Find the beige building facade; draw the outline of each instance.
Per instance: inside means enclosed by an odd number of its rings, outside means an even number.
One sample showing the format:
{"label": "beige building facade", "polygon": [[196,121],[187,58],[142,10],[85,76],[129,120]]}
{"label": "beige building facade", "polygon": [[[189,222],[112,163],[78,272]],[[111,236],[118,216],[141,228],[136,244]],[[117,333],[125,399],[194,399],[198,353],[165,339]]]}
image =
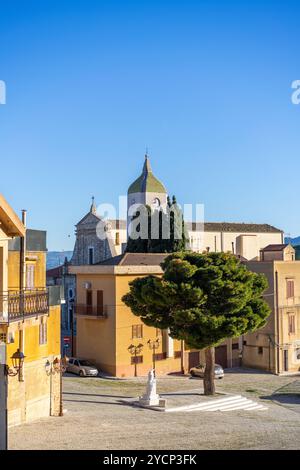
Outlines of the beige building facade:
{"label": "beige building facade", "polygon": [[[71,273],[76,274],[77,284],[77,300],[75,308],[77,325],[76,348],[78,357],[88,359],[97,365],[101,371],[117,377],[128,377],[146,375],[155,361],[155,367],[158,375],[182,371],[183,367],[188,368],[193,357],[190,351],[184,351],[182,342],[171,338],[166,330],[162,331],[145,325],[131,311],[122,301],[122,296],[129,291],[129,283],[137,277],[143,277],[151,274],[161,276],[162,272],[160,265],[166,254],[126,254],[93,266],[70,266]],[[148,342],[158,340],[159,345],[155,350],[151,349]]]}
{"label": "beige building facade", "polygon": [[[265,274],[268,280],[269,286],[264,295],[271,308],[272,312],[266,326],[255,332],[244,335],[242,343],[242,365],[266,370],[278,374],[295,373],[300,371],[300,261],[295,261],[293,255],[294,249],[285,244],[267,250],[268,258],[273,254],[273,260],[248,262],[246,267],[255,272]],[[284,259],[277,259],[283,255]]]}

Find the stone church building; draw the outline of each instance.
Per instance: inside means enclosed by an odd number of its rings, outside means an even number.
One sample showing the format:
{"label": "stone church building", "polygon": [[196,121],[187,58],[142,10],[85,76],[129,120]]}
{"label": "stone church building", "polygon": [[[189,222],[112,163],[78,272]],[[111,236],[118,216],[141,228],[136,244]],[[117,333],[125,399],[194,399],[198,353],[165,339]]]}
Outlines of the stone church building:
{"label": "stone church building", "polygon": [[[89,211],[76,225],[76,239],[73,256],[71,260],[71,265],[92,265],[121,254],[125,251],[127,239],[127,232],[132,210],[140,204],[148,205],[154,209],[165,208],[167,204],[167,191],[164,185],[153,174],[148,156],[146,155],[141,175],[129,186],[127,197],[127,220],[103,220],[97,213],[95,202],[93,201]],[[217,251],[229,251],[247,260],[254,260],[259,258],[260,251],[268,245],[283,243],[283,231],[267,224],[216,222],[185,222],[188,235],[189,248],[193,251],[200,252],[204,250]],[[106,239],[100,239],[97,235],[97,228],[99,223],[104,225],[107,235]]]}

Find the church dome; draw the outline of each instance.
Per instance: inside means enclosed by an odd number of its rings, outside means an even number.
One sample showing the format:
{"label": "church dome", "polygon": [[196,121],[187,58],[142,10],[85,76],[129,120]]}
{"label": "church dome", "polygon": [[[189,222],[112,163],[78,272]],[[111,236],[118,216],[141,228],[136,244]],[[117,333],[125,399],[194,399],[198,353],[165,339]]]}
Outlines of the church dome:
{"label": "church dome", "polygon": [[147,193],[145,192],[152,193],[150,192],[157,193],[166,193],[166,190],[164,186],[153,174],[150,164],[149,159],[147,155],[145,155],[145,160],[142,173],[130,186],[128,190],[128,194],[139,193]]}

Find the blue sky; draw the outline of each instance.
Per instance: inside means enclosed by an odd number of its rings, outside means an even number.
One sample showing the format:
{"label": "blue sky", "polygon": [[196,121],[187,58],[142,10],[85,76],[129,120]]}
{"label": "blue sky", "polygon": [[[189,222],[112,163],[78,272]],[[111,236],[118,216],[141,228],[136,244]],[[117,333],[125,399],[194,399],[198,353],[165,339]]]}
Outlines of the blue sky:
{"label": "blue sky", "polygon": [[125,194],[130,183],[141,171],[146,145],[154,171],[180,203],[204,203],[206,221],[268,222],[295,236],[300,234],[300,221],[298,216],[300,163],[299,152],[300,107],[291,103],[291,82],[300,78],[299,49],[299,3],[292,1],[202,1],[198,0],[100,1],[83,0],[61,1],[12,1],[0,1],[0,77],[7,85],[7,104],[0,106],[1,191],[17,211],[27,208],[30,227],[48,230],[48,249],[69,249],[73,247],[75,223],[88,211],[91,196],[95,195],[97,203],[106,202],[117,203],[119,194]]}

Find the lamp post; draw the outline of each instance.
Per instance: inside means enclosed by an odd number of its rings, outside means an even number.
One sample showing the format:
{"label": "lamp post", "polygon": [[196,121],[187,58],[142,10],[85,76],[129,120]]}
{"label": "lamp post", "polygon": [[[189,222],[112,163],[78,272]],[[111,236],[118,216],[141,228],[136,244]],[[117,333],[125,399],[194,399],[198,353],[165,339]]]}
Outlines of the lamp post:
{"label": "lamp post", "polygon": [[156,340],[151,340],[149,339],[147,343],[149,346],[150,350],[152,350],[152,356],[153,364],[154,376],[156,376],[155,367],[156,367],[155,354],[156,349],[158,349],[160,345],[160,342],[159,338],[156,338]]}
{"label": "lamp post", "polygon": [[70,318],[71,336],[71,356],[75,355],[74,354],[74,299],[70,299],[72,300],[69,300],[70,308]]}
{"label": "lamp post", "polygon": [[61,359],[60,360],[57,356],[52,363],[48,360],[46,361],[45,368],[46,374],[51,377],[50,390],[51,390],[50,394],[51,406],[52,404],[52,376],[56,374],[60,374],[60,393],[59,412],[59,416],[63,416],[63,410],[62,389],[62,376],[63,374],[66,370],[66,363],[65,358]]}
{"label": "lamp post", "polygon": [[135,369],[134,376],[137,377],[137,355],[140,354],[143,348],[143,343],[142,345],[141,343],[136,346],[136,345],[131,344],[128,348],[129,353],[133,356],[134,363]]}

